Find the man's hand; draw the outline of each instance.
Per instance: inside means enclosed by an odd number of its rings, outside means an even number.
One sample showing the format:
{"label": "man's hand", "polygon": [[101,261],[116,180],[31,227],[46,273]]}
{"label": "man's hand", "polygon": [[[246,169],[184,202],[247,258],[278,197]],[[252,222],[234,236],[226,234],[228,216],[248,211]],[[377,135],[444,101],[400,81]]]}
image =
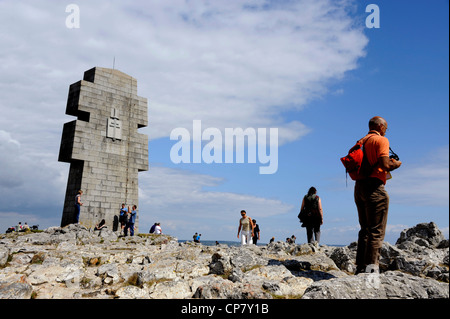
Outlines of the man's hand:
{"label": "man's hand", "polygon": [[392,159],[386,156],[379,158],[379,166],[383,169],[387,171],[391,171],[396,169],[400,167],[402,163],[401,161],[398,161],[394,159]]}

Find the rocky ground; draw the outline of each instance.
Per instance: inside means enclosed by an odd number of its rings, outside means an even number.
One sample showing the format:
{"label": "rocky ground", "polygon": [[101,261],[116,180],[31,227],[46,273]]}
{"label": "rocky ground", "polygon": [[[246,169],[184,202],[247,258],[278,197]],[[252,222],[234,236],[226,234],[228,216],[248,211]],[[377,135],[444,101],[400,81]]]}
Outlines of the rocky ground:
{"label": "rocky ground", "polygon": [[200,298],[207,299],[254,299],[292,298],[313,299],[416,299],[449,298],[449,243],[433,222],[418,225],[402,232],[396,244],[383,243],[380,266],[381,274],[354,274],[356,247],[354,243],[346,247],[336,247],[278,242],[263,246],[232,247],[221,245],[211,247],[193,243],[178,243],[176,238],[164,235],[142,235],[131,237],[119,237],[110,230],[92,231],[78,225],[70,225],[64,228],[52,227],[40,233],[18,233],[0,235],[0,299],[82,299],[137,298],[170,299]]}

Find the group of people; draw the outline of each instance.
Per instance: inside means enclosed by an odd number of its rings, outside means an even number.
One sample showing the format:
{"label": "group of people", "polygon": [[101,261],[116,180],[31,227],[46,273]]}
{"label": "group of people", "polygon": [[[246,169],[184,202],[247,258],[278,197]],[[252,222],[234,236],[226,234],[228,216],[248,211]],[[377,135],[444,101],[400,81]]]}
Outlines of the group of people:
{"label": "group of people", "polygon": [[[390,156],[389,140],[385,136],[388,126],[386,120],[376,115],[369,122],[369,132],[359,142],[364,145],[364,156],[369,167],[368,174],[355,181],[354,198],[358,213],[360,228],[358,235],[358,245],[356,259],[357,273],[378,270],[380,250],[384,239],[387,221],[389,202],[389,196],[384,187],[390,176],[390,172],[400,167],[402,162]],[[299,216],[303,225],[306,229],[308,243],[319,242],[321,233],[320,228],[323,223],[323,214],[322,203],[315,187],[311,187],[303,198]],[[238,229],[237,238],[240,236],[241,245],[256,244],[260,239],[260,232],[259,227],[255,220],[246,215],[246,211],[242,209]],[[121,229],[126,237],[129,229],[131,237],[134,235],[134,227],[137,205],[133,205],[132,210],[126,208],[123,203],[120,213],[120,219]],[[82,191],[80,190],[75,198],[76,216],[76,221],[78,224],[80,209],[83,204],[81,200]],[[163,233],[158,222],[153,227],[155,233]],[[194,235],[194,241],[199,242],[201,234]],[[293,237],[286,239],[292,242]]]}
{"label": "group of people", "polygon": [[134,236],[135,224],[137,213],[136,208],[137,210],[137,205],[133,205],[131,210],[130,211],[130,207],[126,208],[124,203],[123,202],[119,215],[119,221],[121,228],[121,235],[126,236],[128,236],[128,232],[129,230],[131,236]]}
{"label": "group of people", "polygon": [[[137,216],[137,206],[133,205],[130,210],[130,206],[126,207],[125,203],[122,203],[119,213],[120,235],[123,236],[128,236],[129,233],[131,237],[134,236],[136,218]],[[81,207],[83,203],[81,199],[83,193],[80,189],[75,197],[75,218],[74,223],[78,225],[80,215]],[[162,230],[159,223],[155,223],[151,228],[150,233],[162,234]],[[99,223],[94,226],[94,230],[99,230],[103,229],[107,227],[105,219],[102,219]]]}
{"label": "group of people", "polygon": [[246,215],[246,211],[245,210],[241,210],[241,217],[239,221],[239,225],[237,234],[237,238],[239,238],[239,234],[241,234],[241,245],[255,244],[256,245],[258,240],[260,240],[260,231],[258,223],[257,225],[255,219],[253,219]]}
{"label": "group of people", "polygon": [[193,241],[197,243],[200,243],[200,238],[202,234],[198,234],[197,231],[193,236]]}
{"label": "group of people", "polygon": [[[314,238],[317,243],[320,241],[320,227],[323,223],[323,213],[321,201],[317,194],[317,190],[313,187],[308,190],[308,194],[303,199],[301,207],[301,211],[305,212],[307,216],[302,226],[307,228],[307,237],[308,243],[314,243]],[[260,229],[258,224],[256,224],[256,220],[248,216],[245,210],[241,210],[241,216],[238,228],[237,239],[240,235],[241,245],[256,244],[260,238]],[[285,239],[287,243],[295,243],[296,237],[293,235]],[[273,236],[270,242],[275,241]]]}
{"label": "group of people", "polygon": [[[364,159],[367,171],[364,175],[355,181],[354,194],[354,200],[357,208],[360,227],[358,235],[356,262],[357,267],[356,274],[363,272],[379,272],[379,263],[380,251],[385,235],[389,204],[389,196],[385,189],[386,181],[391,178],[390,172],[400,167],[402,163],[398,158],[390,155],[389,141],[385,136],[388,126],[386,120],[378,116],[369,119],[369,132],[357,142],[364,145]],[[322,203],[315,187],[311,187],[303,198],[299,216],[302,226],[306,228],[308,243],[319,242],[321,233],[320,228],[323,223],[323,214]],[[241,231],[241,241],[243,245],[255,239],[255,221],[248,217],[243,209],[238,230],[238,238]],[[291,242],[293,238],[287,238],[286,242]],[[275,239],[272,237],[271,242]]]}
{"label": "group of people", "polygon": [[[390,172],[400,167],[402,162],[394,156],[390,156],[390,150],[389,141],[385,136],[388,126],[386,120],[379,116],[375,116],[369,120],[369,131],[363,138],[358,141],[363,147],[364,160],[363,161],[365,174],[355,181],[354,194],[354,200],[357,208],[360,227],[358,235],[356,262],[357,267],[356,274],[364,272],[379,272],[379,262],[380,252],[385,235],[389,204],[389,196],[385,189],[386,181],[391,178]],[[316,242],[320,241],[320,227],[323,223],[323,215],[322,204],[315,188],[311,187],[303,199],[299,216],[303,213],[308,217],[302,225],[307,231],[308,242],[312,241],[314,235]]]}
{"label": "group of people", "polygon": [[[22,226],[22,223],[20,222],[15,226],[9,227],[6,231],[6,233],[17,232],[25,232],[29,230],[30,230],[30,228],[26,221]],[[37,229],[37,226],[33,226],[34,229]]]}
{"label": "group of people", "polygon": [[291,244],[295,244],[296,238],[296,237],[297,236],[293,235],[290,237],[286,238],[286,243]]}
{"label": "group of people", "polygon": [[154,223],[151,227],[149,231],[149,233],[160,234],[162,234],[162,229],[159,222],[155,222],[157,223]]}

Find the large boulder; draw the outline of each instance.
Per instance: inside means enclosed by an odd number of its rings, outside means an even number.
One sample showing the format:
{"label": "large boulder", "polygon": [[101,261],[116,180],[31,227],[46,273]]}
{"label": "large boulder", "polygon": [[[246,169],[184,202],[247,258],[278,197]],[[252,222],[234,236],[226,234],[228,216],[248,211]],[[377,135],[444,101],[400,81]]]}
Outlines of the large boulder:
{"label": "large boulder", "polygon": [[400,235],[395,245],[399,245],[406,242],[411,242],[415,243],[420,246],[430,247],[438,247],[441,241],[445,240],[443,233],[442,233],[434,222],[428,223],[421,223],[411,228],[403,230]]}
{"label": "large boulder", "polygon": [[[392,245],[387,242],[383,242],[380,252],[379,266],[381,273],[392,270],[397,270],[418,276],[430,277],[437,280],[449,283],[449,258],[448,241],[437,227],[435,223],[422,223],[408,229],[402,231],[396,245]],[[356,268],[355,260],[356,256],[357,244],[353,243],[348,246],[334,248],[327,252],[329,256],[336,264],[339,269],[347,273],[351,274],[355,272]]]}

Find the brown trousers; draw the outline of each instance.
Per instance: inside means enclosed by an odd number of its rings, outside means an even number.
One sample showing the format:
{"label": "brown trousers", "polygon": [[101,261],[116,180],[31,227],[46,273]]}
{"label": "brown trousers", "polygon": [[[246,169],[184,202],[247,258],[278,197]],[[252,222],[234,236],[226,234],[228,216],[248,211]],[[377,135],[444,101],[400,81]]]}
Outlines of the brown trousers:
{"label": "brown trousers", "polygon": [[354,197],[358,212],[360,226],[360,230],[358,236],[358,243],[356,261],[356,265],[360,270],[371,264],[379,265],[379,260],[380,250],[384,239],[388,213],[389,201],[389,197],[385,189],[382,181],[376,178],[367,178],[367,179],[356,181],[354,192]]}

